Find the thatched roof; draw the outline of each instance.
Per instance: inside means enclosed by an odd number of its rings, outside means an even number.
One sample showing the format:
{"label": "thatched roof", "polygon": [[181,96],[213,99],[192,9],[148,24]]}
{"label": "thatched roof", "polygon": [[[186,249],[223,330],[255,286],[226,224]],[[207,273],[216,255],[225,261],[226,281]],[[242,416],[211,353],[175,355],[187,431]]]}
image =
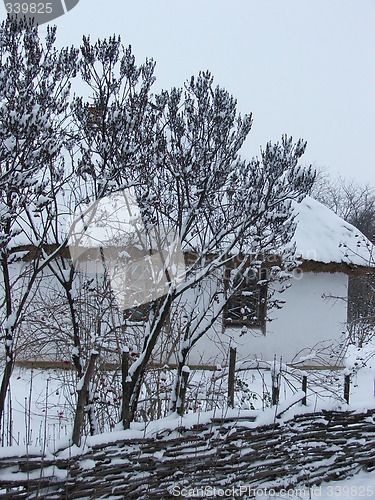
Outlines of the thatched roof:
{"label": "thatched roof", "polygon": [[296,215],[297,227],[293,240],[296,244],[297,256],[313,269],[324,268],[329,272],[334,272],[338,266],[348,270],[359,267],[364,268],[375,268],[375,247],[361,232],[341,218],[328,208],[311,197],[306,197],[302,202],[293,206]]}

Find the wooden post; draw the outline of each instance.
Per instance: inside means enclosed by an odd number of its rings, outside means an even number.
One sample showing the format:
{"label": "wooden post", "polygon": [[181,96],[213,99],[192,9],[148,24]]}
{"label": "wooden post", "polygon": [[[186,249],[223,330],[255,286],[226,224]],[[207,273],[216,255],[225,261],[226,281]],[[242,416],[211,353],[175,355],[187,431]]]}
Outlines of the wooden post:
{"label": "wooden post", "polygon": [[234,392],[235,374],[236,352],[236,348],[231,347],[230,350],[229,370],[228,377],[228,405],[232,408],[234,408]]}
{"label": "wooden post", "polygon": [[184,366],[182,369],[180,387],[178,401],[177,407],[176,412],[177,410],[178,415],[183,416],[184,412],[186,392],[188,384],[188,379],[190,372],[190,370],[188,366]]}
{"label": "wooden post", "polygon": [[279,396],[280,386],[279,388],[282,362],[280,358],[280,372],[277,372],[276,363],[276,355],[274,356],[274,360],[273,369],[271,370],[272,390],[272,406],[277,406],[279,402]]}
{"label": "wooden post", "polygon": [[273,382],[272,387],[272,406],[276,406],[278,404],[279,400],[279,388],[277,384],[275,386]]}
{"label": "wooden post", "polygon": [[124,429],[128,429],[130,425],[129,418],[129,384],[128,380],[129,360],[129,350],[122,352],[122,408],[121,417]]}
{"label": "wooden post", "polygon": [[347,404],[349,404],[350,388],[350,375],[345,375],[344,390],[344,398]]}
{"label": "wooden post", "polygon": [[302,405],[307,406],[307,376],[304,375],[302,379],[302,390],[305,394],[305,395],[302,400]]}

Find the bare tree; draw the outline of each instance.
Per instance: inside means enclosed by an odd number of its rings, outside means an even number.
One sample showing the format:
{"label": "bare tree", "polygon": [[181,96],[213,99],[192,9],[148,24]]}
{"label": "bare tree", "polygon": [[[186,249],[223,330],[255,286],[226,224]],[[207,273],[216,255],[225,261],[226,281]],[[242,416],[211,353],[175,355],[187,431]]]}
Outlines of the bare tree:
{"label": "bare tree", "polygon": [[[5,365],[0,392],[0,423],[14,360],[14,337],[38,276],[51,257],[45,247],[46,237],[50,228],[54,197],[64,181],[64,165],[60,154],[64,142],[70,80],[76,73],[77,53],[74,49],[57,51],[54,47],[56,29],[48,29],[45,44],[40,43],[37,27],[24,21],[8,20],[2,23],[0,34],[0,56],[1,60],[0,91],[1,98],[0,117],[0,190],[1,210],[0,217],[1,239],[0,246],[1,276],[4,295],[2,306],[5,314],[2,324],[2,336],[5,346]],[[32,246],[31,259],[22,254],[22,244],[25,253]]]}
{"label": "bare tree", "polygon": [[[114,192],[123,190],[139,182],[139,167],[149,159],[158,143],[155,133],[155,126],[159,112],[156,104],[150,105],[150,90],[154,80],[154,62],[148,60],[138,68],[130,47],[124,48],[119,38],[114,37],[92,43],[88,37],[84,37],[80,52],[80,74],[83,81],[88,86],[89,100],[77,96],[72,103],[75,126],[76,145],[72,144],[70,153],[71,167],[75,175],[74,182],[75,202],[69,209],[79,218],[83,218],[88,226],[95,217],[96,202]],[[79,444],[84,414],[81,407],[81,394],[90,395],[91,378],[94,373],[93,362],[101,351],[100,345],[103,339],[119,328],[119,312],[109,288],[108,276],[104,269],[98,288],[92,288],[89,303],[97,298],[97,310],[94,316],[99,321],[91,326],[91,332],[85,331],[82,313],[74,292],[77,282],[72,262],[62,259],[60,263],[54,262],[51,268],[64,289],[71,316],[74,334],[73,362],[79,377],[83,381],[78,392],[79,411],[77,415],[73,440],[74,444]],[[106,322],[104,317],[100,319],[98,314],[108,306],[113,318],[118,318],[113,322]],[[88,405],[91,432],[95,428],[92,404]],[[91,338],[92,352],[85,350],[84,337]],[[90,369],[91,377],[85,376]],[[101,303],[98,299],[101,289]],[[89,283],[85,290],[90,290]]]}
{"label": "bare tree", "polygon": [[[375,188],[368,183],[361,184],[353,179],[349,179],[339,176],[332,180],[324,170],[319,170],[313,189],[313,196],[330,208],[338,215],[353,225],[366,237],[375,244]],[[349,342],[362,346],[372,336],[375,323],[375,279],[372,272],[349,276],[348,303],[348,320]],[[367,245],[360,233],[357,233],[358,246]],[[368,266],[373,265],[373,254],[369,248]],[[357,249],[351,249],[354,253]]]}
{"label": "bare tree", "polygon": [[339,176],[335,179],[331,179],[327,173],[321,169],[318,173],[312,192],[312,196],[319,201],[327,206],[343,219],[357,227],[365,236],[371,240],[375,241],[375,187],[368,183],[362,184],[353,179],[349,179]]}
{"label": "bare tree", "polygon": [[[161,156],[157,156],[152,167],[143,167],[143,183],[137,190],[144,222],[155,224],[159,228],[175,228],[183,249],[188,254],[185,282],[171,287],[165,297],[151,304],[150,317],[145,334],[143,352],[129,370],[130,418],[134,418],[141,385],[148,361],[172,307],[189,289],[199,295],[199,286],[203,286],[211,279],[221,279],[225,267],[241,259],[237,271],[241,277],[234,289],[245,279],[250,268],[257,269],[268,253],[276,253],[290,240],[294,231],[291,203],[292,199],[301,200],[311,187],[314,176],[310,168],[305,170],[297,165],[306,145],[302,140],[295,144],[285,136],[280,144],[267,144],[260,157],[248,162],[241,160],[238,153],[251,127],[251,116],[240,117],[236,112],[236,101],[225,89],[214,87],[211,73],[201,73],[187,82],[184,89],[175,89],[162,95],[166,105],[162,130],[165,143]],[[172,409],[175,407],[187,354],[201,336],[207,332],[224,308],[228,298],[222,287],[211,289],[205,305],[193,311],[186,327],[180,349]],[[273,268],[284,272],[291,260],[289,256]]]}
{"label": "bare tree", "polygon": [[[130,48],[125,49],[115,37],[93,44],[84,37],[79,65],[82,79],[89,87],[91,95],[88,101],[76,96],[71,106],[75,124],[66,131],[62,126],[68,114],[66,91],[54,95],[54,82],[67,89],[77,67],[77,51],[50,52],[55,59],[50,65],[39,63],[33,74],[40,68],[63,67],[57,74],[42,73],[51,79],[49,101],[42,101],[41,122],[30,142],[45,138],[40,156],[34,155],[26,183],[18,186],[22,190],[22,201],[15,205],[13,222],[5,234],[11,235],[22,209],[30,226],[28,230],[36,253],[29,266],[32,270],[27,285],[26,303],[33,284],[42,271],[53,273],[69,307],[72,326],[72,356],[80,381],[73,440],[79,445],[86,406],[90,411],[90,386],[103,335],[120,326],[125,337],[135,330],[117,320],[103,324],[102,306],[107,303],[109,312],[115,310],[113,299],[102,299],[109,294],[106,265],[100,287],[103,292],[101,296],[90,290],[90,280],[85,278],[81,283],[71,262],[61,252],[68,244],[72,231],[62,230],[65,212],[78,214],[73,227],[81,221],[84,231],[97,219],[101,225],[108,223],[108,218],[100,219],[100,201],[130,190],[139,209],[138,222],[134,222],[139,254],[147,264],[149,275],[149,296],[139,356],[130,367],[125,383],[129,401],[129,420],[134,420],[147,366],[157,349],[162,333],[169,331],[174,339],[180,339],[177,370],[172,398],[172,410],[176,405],[187,356],[195,344],[214,324],[229,300],[251,273],[257,273],[265,261],[268,267],[267,278],[258,273],[258,285],[283,277],[293,263],[293,248],[279,255],[291,240],[295,227],[291,209],[292,200],[300,201],[311,188],[314,177],[311,169],[303,169],[297,164],[307,145],[302,140],[294,144],[291,138],[283,137],[281,143],[267,144],[259,157],[247,162],[240,158],[239,151],[251,128],[251,115],[237,115],[235,99],[224,89],[214,86],[212,74],[206,72],[190,79],[183,89],[175,89],[152,96],[154,62],[148,61],[138,67]],[[182,332],[172,332],[171,313],[178,317],[189,290],[199,299],[199,290],[209,290],[204,308],[191,310]],[[172,262],[177,246],[186,254],[184,280],[175,280]],[[86,287],[87,310],[97,307],[96,322],[85,322],[88,313],[81,310],[77,291]],[[31,211],[36,206],[45,224],[34,225]],[[281,305],[270,296],[263,296],[262,308]],[[19,319],[10,324],[13,317],[11,309],[4,327],[12,332]],[[62,185],[74,194],[66,204],[60,191]],[[39,49],[36,32],[31,27],[25,36],[34,33],[33,55]],[[152,265],[156,248],[161,268],[156,273]],[[19,33],[15,43],[16,50],[29,50],[30,44],[23,49]],[[223,283],[227,267],[232,269],[228,287]],[[21,149],[16,149],[11,160],[18,163]],[[118,251],[114,256],[121,268],[123,262]],[[25,113],[16,112],[17,119],[22,122]],[[115,242],[119,248],[128,235]],[[104,255],[103,242],[99,242],[100,255]],[[59,160],[64,145],[65,162]],[[2,255],[7,258],[8,239]],[[34,96],[38,97],[37,87],[32,87]],[[85,343],[85,337],[90,337],[93,342]],[[50,47],[55,39],[52,31]],[[46,125],[45,112],[50,120]]]}

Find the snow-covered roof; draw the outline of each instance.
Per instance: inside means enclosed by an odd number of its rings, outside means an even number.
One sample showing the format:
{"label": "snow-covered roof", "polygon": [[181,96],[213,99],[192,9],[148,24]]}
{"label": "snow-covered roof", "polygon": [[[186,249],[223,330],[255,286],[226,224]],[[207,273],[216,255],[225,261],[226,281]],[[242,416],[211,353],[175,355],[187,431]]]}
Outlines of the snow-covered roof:
{"label": "snow-covered roof", "polygon": [[[375,268],[375,247],[360,231],[337,215],[331,210],[311,197],[307,196],[300,203],[292,202],[293,210],[297,221],[296,230],[292,242],[296,244],[297,257],[307,261],[328,264],[345,264]],[[98,223],[98,229],[92,224],[89,231],[85,232],[86,238],[80,243],[85,247],[97,248],[110,241],[112,245],[116,243],[114,238],[109,236],[108,227]],[[130,215],[126,213],[123,221],[116,210],[117,204],[110,198],[111,203],[107,204],[100,200],[101,209],[110,210],[113,218],[115,212],[118,221],[122,220],[120,226],[123,230]],[[20,235],[16,236],[10,245],[15,248],[26,245],[32,245],[34,239],[26,237],[24,230]],[[112,224],[108,225],[111,230],[115,227],[112,219]],[[126,230],[124,235],[129,234]],[[104,232],[104,236],[100,231]]]}
{"label": "snow-covered roof", "polygon": [[372,254],[372,261],[375,256],[375,251],[374,246],[360,231],[337,215],[331,210],[311,197],[307,196],[301,203],[294,203],[293,208],[296,217],[297,227],[293,240],[296,244],[297,252],[297,256],[304,259],[324,263],[340,263],[353,264],[359,266],[373,267],[374,263],[370,264]]}

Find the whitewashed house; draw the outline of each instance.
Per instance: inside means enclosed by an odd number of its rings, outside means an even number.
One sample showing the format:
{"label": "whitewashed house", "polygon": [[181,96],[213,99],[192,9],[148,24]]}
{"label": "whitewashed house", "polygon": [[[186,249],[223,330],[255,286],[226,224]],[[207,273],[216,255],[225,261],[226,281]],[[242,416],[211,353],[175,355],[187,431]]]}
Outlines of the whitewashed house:
{"label": "whitewashed house", "polygon": [[[294,204],[297,226],[294,237],[300,266],[294,270],[289,289],[279,293],[278,283],[272,285],[276,290],[275,298],[283,302],[283,308],[267,310],[268,287],[258,285],[256,281],[247,280],[240,292],[233,297],[213,326],[197,343],[189,354],[188,361],[190,366],[227,365],[230,346],[237,348],[237,360],[259,360],[272,361],[275,355],[286,363],[297,363],[311,366],[338,365],[342,362],[342,344],[347,335],[348,287],[350,277],[374,271],[374,263],[370,264],[370,255],[373,250],[371,243],[354,227],[312,198],[307,197],[299,204]],[[105,237],[113,246],[102,249],[100,245],[103,241],[103,224],[86,234],[86,240],[78,255],[80,271],[91,276],[103,272],[103,256],[107,261],[107,270],[111,274],[110,263],[114,261],[112,284],[114,288],[119,311],[116,319],[118,336],[114,341],[108,338],[106,352],[110,351],[110,344],[128,343],[132,335],[140,349],[142,342],[145,308],[133,308],[132,317],[127,316],[127,326],[124,330],[121,324],[122,311],[130,303],[126,294],[131,280],[127,274],[123,288],[117,283],[123,279],[115,268],[118,263],[119,251],[113,238]],[[176,364],[178,355],[178,344],[176,333],[167,328],[161,334],[154,362]],[[42,357],[70,360],[70,354],[64,337],[58,348],[39,342],[39,348],[31,347],[31,342],[27,340],[28,351],[26,357]],[[51,309],[59,294],[45,290],[42,284],[42,309],[47,307],[47,297],[51,295]],[[252,311],[251,318],[245,321],[236,312],[244,307]],[[58,340],[58,327],[54,336],[47,331],[46,337]],[[183,265],[179,248],[177,260],[178,265]],[[74,246],[70,253],[74,261],[77,257]],[[39,323],[36,328],[39,336],[43,325]],[[138,267],[134,264],[133,275],[138,272]],[[159,296],[166,292],[162,287]],[[50,286],[50,281],[46,280],[46,286]],[[189,293],[185,298],[189,302]],[[94,313],[85,313],[92,317]],[[69,252],[64,258],[69,259]],[[97,316],[102,314],[98,309]]]}
{"label": "whitewashed house", "polygon": [[[228,358],[229,346],[237,347],[237,360],[261,359],[269,361],[273,360],[275,355],[287,363],[293,362],[311,366],[340,365],[342,361],[342,343],[347,337],[347,320],[349,277],[374,271],[374,262],[370,263],[373,246],[356,228],[343,220],[326,207],[310,197],[306,197],[301,203],[294,205],[294,210],[297,215],[297,228],[294,236],[300,265],[293,273],[290,288],[279,295],[280,300],[285,301],[282,308],[271,311],[267,314],[271,320],[262,325],[262,318],[258,318],[258,324],[248,325],[247,332],[243,333],[241,322],[234,325],[226,311],[222,319],[222,328],[215,328],[212,333],[200,339],[189,357],[189,364],[227,364]],[[258,309],[258,315],[267,313]]]}

